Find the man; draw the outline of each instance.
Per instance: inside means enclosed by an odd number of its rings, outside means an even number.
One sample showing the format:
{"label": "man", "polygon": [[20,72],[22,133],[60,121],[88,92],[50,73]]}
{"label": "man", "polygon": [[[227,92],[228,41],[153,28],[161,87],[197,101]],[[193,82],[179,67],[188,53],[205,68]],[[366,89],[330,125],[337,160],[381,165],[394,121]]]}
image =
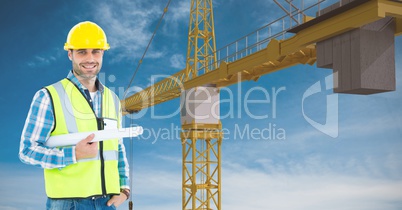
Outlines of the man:
{"label": "man", "polygon": [[[68,52],[68,56],[72,63],[72,69],[66,78],[37,92],[34,97],[22,132],[19,156],[22,162],[44,168],[45,186],[48,199],[46,205],[48,210],[59,209],[114,209],[124,202],[130,196],[129,183],[129,170],[124,145],[121,139],[114,139],[93,143],[94,134],[90,135],[75,145],[63,147],[46,147],[46,141],[52,136],[80,132],[103,130],[106,126],[114,125],[114,128],[120,127],[122,118],[119,98],[96,78],[101,68],[104,51],[110,48],[104,31],[97,24],[87,21],[77,24],[70,30],[64,48]],[[109,122],[104,124],[106,118]]]}

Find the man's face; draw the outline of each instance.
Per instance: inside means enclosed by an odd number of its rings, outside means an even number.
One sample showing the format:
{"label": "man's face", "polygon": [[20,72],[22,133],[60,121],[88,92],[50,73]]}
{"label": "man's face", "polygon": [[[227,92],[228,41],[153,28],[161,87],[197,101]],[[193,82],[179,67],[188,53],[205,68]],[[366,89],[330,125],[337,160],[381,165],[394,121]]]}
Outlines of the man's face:
{"label": "man's face", "polygon": [[103,55],[104,51],[100,49],[80,49],[76,50],[72,50],[68,51],[68,55],[71,61],[72,61],[73,69],[74,73],[79,77],[83,79],[91,79],[96,78],[96,77],[100,70],[102,65]]}

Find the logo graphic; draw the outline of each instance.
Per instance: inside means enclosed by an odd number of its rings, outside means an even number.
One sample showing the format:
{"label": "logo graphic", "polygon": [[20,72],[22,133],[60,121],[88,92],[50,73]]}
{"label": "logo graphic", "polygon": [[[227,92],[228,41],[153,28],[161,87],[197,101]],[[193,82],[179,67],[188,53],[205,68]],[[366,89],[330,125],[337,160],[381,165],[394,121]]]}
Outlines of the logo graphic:
{"label": "logo graphic", "polygon": [[[306,116],[304,109],[304,101],[306,98],[323,91],[320,80],[307,89],[303,95],[302,104],[302,110],[303,116],[307,122],[319,131],[333,138],[338,137],[338,94],[331,94],[326,96],[326,113],[325,124],[319,123]],[[326,90],[332,89],[331,82],[333,77],[334,76],[330,75],[325,78],[325,84]]]}

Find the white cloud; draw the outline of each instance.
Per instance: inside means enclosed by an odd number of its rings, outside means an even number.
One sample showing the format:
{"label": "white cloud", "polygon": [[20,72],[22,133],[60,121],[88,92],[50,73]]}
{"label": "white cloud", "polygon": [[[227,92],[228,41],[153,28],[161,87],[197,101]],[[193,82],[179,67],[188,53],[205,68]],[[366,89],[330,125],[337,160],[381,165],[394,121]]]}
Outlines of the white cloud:
{"label": "white cloud", "polygon": [[182,69],[184,69],[186,64],[185,61],[185,59],[183,55],[181,54],[176,54],[172,55],[170,59],[170,63],[173,68]]}
{"label": "white cloud", "polygon": [[[402,118],[398,117],[401,113],[398,110],[397,113],[391,112],[387,115],[385,115],[371,119],[364,120],[361,118],[356,119],[352,117],[338,122],[338,124],[328,129],[338,129],[334,127],[335,126],[339,126],[339,134],[338,138],[343,139],[358,135],[361,138],[369,138],[373,135],[386,132],[400,130],[402,129],[402,124],[396,123],[394,122],[401,121],[402,123]],[[310,126],[294,134],[287,136],[287,139],[297,139],[301,142],[327,137],[325,134],[317,130],[314,127]],[[352,114],[348,116],[353,116]],[[333,139],[336,140],[337,138]]]}
{"label": "white cloud", "polygon": [[[111,49],[116,49],[118,53],[114,60],[115,61],[119,61],[123,59],[131,60],[132,59],[141,57],[152,35],[153,29],[151,26],[158,18],[162,11],[161,5],[149,4],[138,0],[134,1],[122,0],[118,0],[110,4],[104,2],[102,3],[97,3],[96,7],[98,8],[94,16],[101,26],[106,32],[108,37],[108,41],[111,45]],[[162,56],[164,52],[153,51],[151,47],[147,54],[147,58],[158,58]]]}
{"label": "white cloud", "polygon": [[170,7],[168,10],[167,17],[166,15],[166,20],[171,22],[174,23],[187,22],[189,21],[190,7],[190,1],[184,0],[180,1],[179,1],[177,5],[170,5]]}
{"label": "white cloud", "polygon": [[55,57],[51,56],[47,58],[46,58],[39,56],[35,56],[37,60],[41,61],[42,62],[48,63],[52,61],[54,61],[57,59]]}
{"label": "white cloud", "polygon": [[342,174],[330,174],[326,175],[308,174],[288,174],[284,173],[272,175],[256,170],[236,168],[223,169],[224,176],[223,189],[223,209],[228,209],[235,210],[239,209],[262,210],[268,209],[295,210],[301,209],[319,210],[317,209],[333,210],[343,209],[348,210],[365,209],[369,210],[380,209],[399,209],[398,203],[402,202],[402,181],[382,180],[360,177],[343,176]]}
{"label": "white cloud", "polygon": [[39,67],[47,66],[52,64],[62,57],[64,55],[65,55],[67,59],[67,53],[64,54],[65,51],[64,51],[59,48],[53,48],[50,53],[45,53],[37,52],[40,54],[31,58],[30,61],[27,62],[27,65],[32,68]]}
{"label": "white cloud", "polygon": [[179,32],[184,29],[187,33],[188,29],[189,20],[190,8],[190,1],[186,0],[182,0],[180,1],[172,1],[165,16],[165,25],[164,23],[161,29],[162,29],[162,33],[167,36],[174,37],[176,38],[179,37]]}
{"label": "white cloud", "polygon": [[156,158],[161,160],[162,161],[173,164],[176,164],[176,166],[181,166],[182,162],[182,158],[180,156],[180,158],[173,155],[168,155],[158,154],[154,154],[156,155],[152,155]]}

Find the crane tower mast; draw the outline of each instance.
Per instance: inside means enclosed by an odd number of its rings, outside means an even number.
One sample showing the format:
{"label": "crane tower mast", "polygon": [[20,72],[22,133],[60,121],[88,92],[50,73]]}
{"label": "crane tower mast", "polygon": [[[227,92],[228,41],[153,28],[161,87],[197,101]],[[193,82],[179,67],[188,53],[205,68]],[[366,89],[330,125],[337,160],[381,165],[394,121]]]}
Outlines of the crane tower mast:
{"label": "crane tower mast", "polygon": [[214,27],[213,9],[212,4],[212,0],[191,0],[190,19],[189,23],[188,44],[187,50],[186,71],[186,79],[192,79],[198,76],[198,71],[202,70],[206,73],[212,70],[217,68],[216,60],[216,47]]}
{"label": "crane tower mast", "polygon": [[[219,119],[219,93],[214,84],[206,84],[202,87],[195,87],[181,92],[181,110],[182,131],[181,135],[182,147],[182,210],[195,209],[221,209],[221,146],[222,138],[221,125]],[[196,78],[200,74],[205,74],[217,68],[216,49],[213,14],[213,9],[212,0],[191,0],[187,55],[185,74],[186,81]],[[211,115],[211,110],[215,110],[215,118],[201,119],[198,116]],[[208,103],[203,102],[208,99]]]}

